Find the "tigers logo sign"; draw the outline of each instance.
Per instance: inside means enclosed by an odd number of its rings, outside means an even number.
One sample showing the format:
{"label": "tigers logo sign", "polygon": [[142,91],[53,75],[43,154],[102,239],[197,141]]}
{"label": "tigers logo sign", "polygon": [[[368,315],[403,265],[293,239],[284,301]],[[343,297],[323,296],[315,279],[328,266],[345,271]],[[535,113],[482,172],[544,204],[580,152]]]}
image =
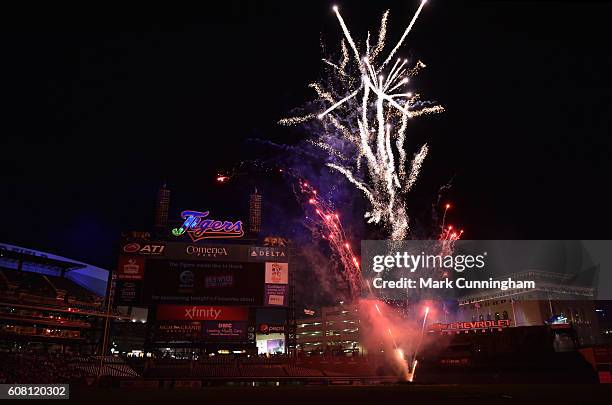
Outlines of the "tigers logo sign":
{"label": "tigers logo sign", "polygon": [[202,212],[196,211],[183,211],[181,215],[184,222],[179,228],[174,228],[171,233],[175,236],[181,236],[186,233],[189,235],[193,242],[205,239],[218,238],[239,238],[243,236],[244,232],[241,221],[234,222],[217,220],[208,218],[209,211]]}

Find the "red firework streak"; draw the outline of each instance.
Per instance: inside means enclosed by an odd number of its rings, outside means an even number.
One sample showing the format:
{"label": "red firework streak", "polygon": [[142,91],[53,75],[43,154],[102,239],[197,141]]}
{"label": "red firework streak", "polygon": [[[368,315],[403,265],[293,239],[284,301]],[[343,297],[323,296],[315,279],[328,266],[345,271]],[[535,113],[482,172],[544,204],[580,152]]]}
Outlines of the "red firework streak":
{"label": "red firework streak", "polygon": [[354,299],[360,296],[362,285],[362,277],[359,262],[347,238],[341,223],[339,214],[330,203],[326,201],[318,195],[317,190],[312,187],[308,182],[302,180],[299,183],[301,193],[306,196],[316,215],[316,223],[323,239],[327,240],[332,250],[336,253],[344,268],[349,288],[350,297]]}
{"label": "red firework streak", "polygon": [[446,218],[448,210],[452,207],[450,203],[445,204],[441,227],[441,231],[437,240],[441,242],[441,252],[440,252],[443,256],[452,254],[454,247],[455,242],[460,239],[464,231],[454,229],[452,225],[446,225]]}

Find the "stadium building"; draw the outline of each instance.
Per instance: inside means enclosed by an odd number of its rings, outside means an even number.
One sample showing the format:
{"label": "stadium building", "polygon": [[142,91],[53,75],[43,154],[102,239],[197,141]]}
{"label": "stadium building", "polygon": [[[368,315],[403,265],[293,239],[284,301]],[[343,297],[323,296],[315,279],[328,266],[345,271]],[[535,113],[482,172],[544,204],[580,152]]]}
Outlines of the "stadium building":
{"label": "stadium building", "polygon": [[511,277],[518,280],[522,279],[536,281],[537,289],[484,290],[463,296],[458,302],[458,312],[456,318],[463,322],[473,322],[508,320],[508,327],[547,326],[556,330],[555,347],[560,350],[569,346],[574,347],[590,345],[599,343],[600,335],[594,299],[596,292],[591,283],[592,275],[587,272],[580,275],[589,282],[576,282],[576,275],[533,270],[512,274]]}
{"label": "stadium building", "polygon": [[104,319],[114,315],[105,313],[103,305],[109,271],[91,265],[48,253],[6,244],[0,244],[0,350],[11,352],[15,351],[68,352],[87,354],[95,354],[100,348],[103,331]]}
{"label": "stadium building", "polygon": [[328,307],[324,307],[319,311],[315,311],[314,315],[296,320],[296,336],[298,353],[309,355],[356,355],[365,354],[365,351],[360,342],[360,319],[356,308],[349,305],[342,305]]}

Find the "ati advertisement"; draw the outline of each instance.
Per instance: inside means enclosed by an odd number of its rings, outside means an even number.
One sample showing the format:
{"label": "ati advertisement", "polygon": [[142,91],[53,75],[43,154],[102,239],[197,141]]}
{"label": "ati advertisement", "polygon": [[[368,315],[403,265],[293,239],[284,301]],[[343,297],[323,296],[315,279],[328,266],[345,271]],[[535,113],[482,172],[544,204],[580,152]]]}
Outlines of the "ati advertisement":
{"label": "ati advertisement", "polygon": [[197,261],[173,261],[157,260],[148,262],[147,275],[143,296],[144,301],[174,303],[220,305],[262,305],[264,296],[264,263],[201,262]]}
{"label": "ati advertisement", "polygon": [[127,254],[135,255],[152,256],[161,256],[165,254],[166,244],[161,242],[155,242],[143,241],[141,242],[127,242],[122,245],[121,249],[122,253]]}

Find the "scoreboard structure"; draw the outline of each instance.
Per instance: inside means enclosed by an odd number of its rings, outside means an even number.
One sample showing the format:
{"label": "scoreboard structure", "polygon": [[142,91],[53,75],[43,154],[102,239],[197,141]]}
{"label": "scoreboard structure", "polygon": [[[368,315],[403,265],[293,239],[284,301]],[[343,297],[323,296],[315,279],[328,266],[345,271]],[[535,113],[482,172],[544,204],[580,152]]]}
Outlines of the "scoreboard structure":
{"label": "scoreboard structure", "polygon": [[[114,302],[116,306],[147,308],[147,336],[145,342],[145,352],[152,352],[162,348],[173,350],[177,348],[196,349],[205,353],[229,352],[242,353],[266,353],[269,347],[276,353],[284,352],[287,342],[290,286],[288,251],[283,247],[260,246],[240,244],[210,244],[141,240],[124,240],[120,247],[120,255],[115,275]],[[275,339],[268,339],[272,333]],[[271,346],[267,340],[274,340]]]}

